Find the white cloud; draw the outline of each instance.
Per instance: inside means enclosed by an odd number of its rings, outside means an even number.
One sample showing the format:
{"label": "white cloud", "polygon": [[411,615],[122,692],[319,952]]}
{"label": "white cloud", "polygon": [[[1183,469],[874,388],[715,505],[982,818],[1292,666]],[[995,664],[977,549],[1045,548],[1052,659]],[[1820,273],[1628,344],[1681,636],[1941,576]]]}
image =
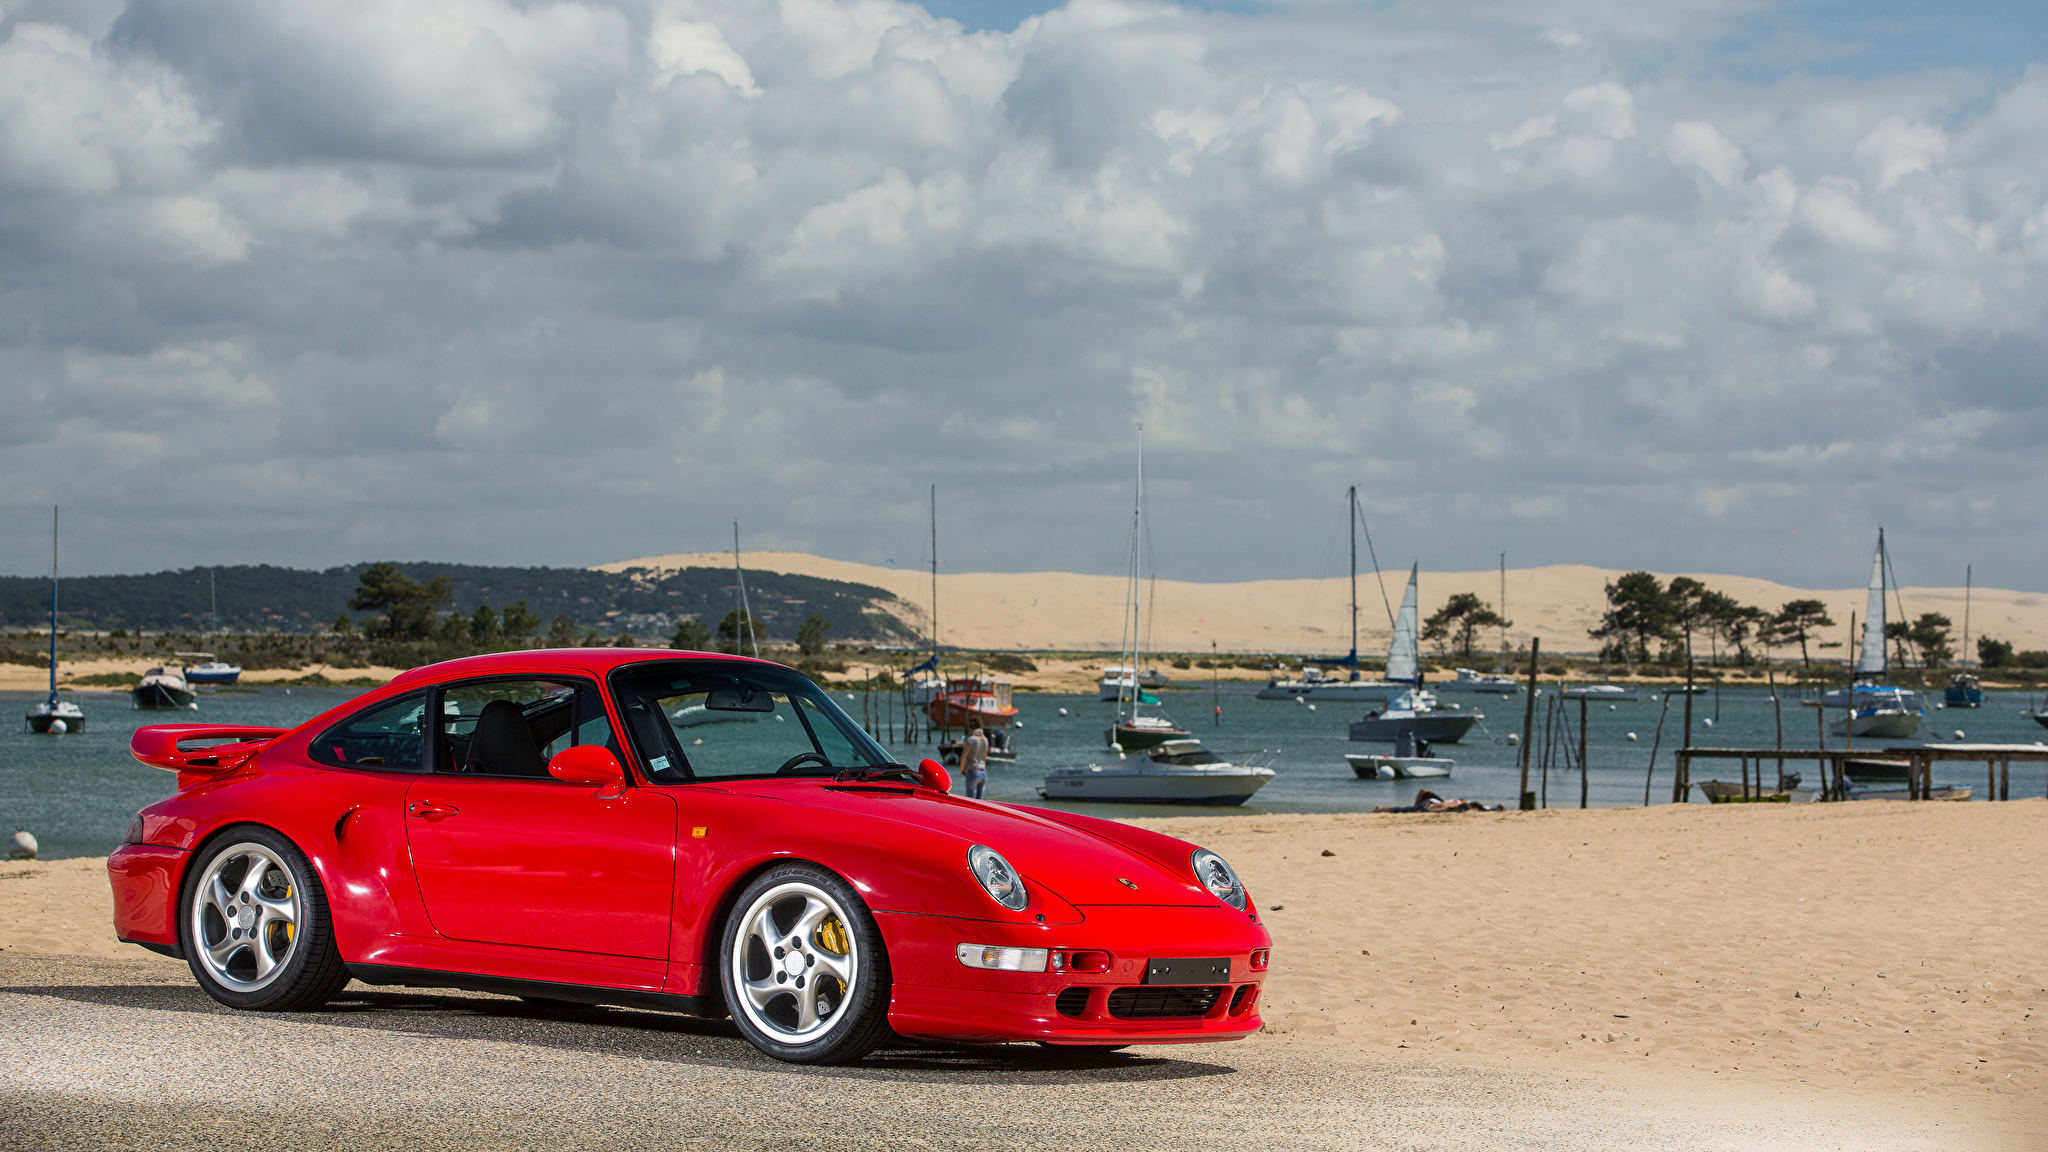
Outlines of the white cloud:
{"label": "white cloud", "polygon": [[[1109,517],[1134,422],[1152,431],[1161,486],[1203,511],[1176,567],[1189,576],[1251,576],[1291,564],[1310,493],[1368,477],[1389,497],[1384,530],[1433,565],[1483,564],[1501,546],[1527,558],[1689,568],[1786,563],[1736,530],[1812,527],[1810,508],[1858,528],[1887,512],[1874,462],[1910,451],[1921,482],[1983,492],[2015,539],[2048,530],[2037,504],[1982,477],[2024,474],[2048,429],[2036,366],[2048,350],[2048,190],[2040,160],[2048,76],[1956,67],[1820,75],[1830,55],[1794,38],[1736,59],[1740,11],[1640,8],[1563,28],[1516,14],[1316,8],[1233,14],[1140,0],[1076,0],[1001,32],[972,32],[903,0],[544,0],[369,0],[365,3],[132,0],[105,31],[15,22],[0,45],[0,398],[11,403],[0,466],[17,501],[93,501],[109,510],[101,567],[146,568],[242,551],[296,564],[395,554],[561,563],[697,545],[735,513],[774,538],[861,559],[900,553],[931,477],[1003,516],[958,562],[1113,568],[1120,538]],[[218,456],[204,490],[154,484],[177,437]],[[474,512],[488,501],[520,507],[528,531],[511,540]]]}

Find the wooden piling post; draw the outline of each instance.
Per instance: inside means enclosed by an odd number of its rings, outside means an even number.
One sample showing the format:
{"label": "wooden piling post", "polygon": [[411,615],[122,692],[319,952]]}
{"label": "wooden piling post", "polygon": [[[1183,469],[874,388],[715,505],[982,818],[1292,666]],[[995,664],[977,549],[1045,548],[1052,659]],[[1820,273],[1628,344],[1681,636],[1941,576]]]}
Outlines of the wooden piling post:
{"label": "wooden piling post", "polygon": [[1525,704],[1525,714],[1523,730],[1520,744],[1518,806],[1520,810],[1535,810],[1535,795],[1528,789],[1530,762],[1530,746],[1533,734],[1534,701],[1538,693],[1537,680],[1539,669],[1540,637],[1532,637],[1528,685],[1528,698]]}
{"label": "wooden piling post", "polygon": [[[1767,672],[1776,723],[1776,748],[1782,750],[1784,746],[1782,705],[1776,685],[1774,672]],[[1785,791],[1784,760],[1782,756],[1777,759],[1777,790]]]}
{"label": "wooden piling post", "polygon": [[1587,700],[1582,696],[1579,701],[1580,720],[1579,745],[1579,764],[1581,779],[1580,806],[1582,810],[1588,808],[1588,796],[1587,725]]}

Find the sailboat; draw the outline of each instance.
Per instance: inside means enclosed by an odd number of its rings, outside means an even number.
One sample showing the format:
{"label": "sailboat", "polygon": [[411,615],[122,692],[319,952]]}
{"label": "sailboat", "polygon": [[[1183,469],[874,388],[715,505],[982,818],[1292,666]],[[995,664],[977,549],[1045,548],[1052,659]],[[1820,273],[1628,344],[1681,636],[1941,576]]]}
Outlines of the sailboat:
{"label": "sailboat", "polygon": [[[182,653],[178,655],[199,659],[204,662],[186,668],[185,675],[188,685],[232,686],[237,684],[243,668],[220,661],[214,653]],[[209,570],[209,582],[211,621],[217,632],[219,626],[217,591],[215,573]]]}
{"label": "sailboat", "polygon": [[49,690],[47,699],[32,705],[27,714],[26,725],[31,732],[41,734],[61,734],[84,731],[85,716],[76,703],[59,699],[57,689],[57,666],[56,651],[58,595],[58,509],[53,507],[53,542],[49,668]]}
{"label": "sailboat", "polygon": [[1437,712],[1435,695],[1422,689],[1418,624],[1418,563],[1413,567],[1394,626],[1386,667],[1385,682],[1401,689],[1384,707],[1349,725],[1350,740],[1398,742],[1404,737],[1430,743],[1457,743],[1467,731],[1485,717],[1481,713]]}
{"label": "sailboat", "polygon": [[[1361,517],[1358,507],[1356,485],[1348,490],[1350,506],[1350,610],[1351,650],[1343,662],[1350,670],[1348,677],[1331,676],[1318,668],[1306,667],[1298,677],[1282,678],[1276,674],[1255,696],[1260,699],[1289,699],[1319,701],[1386,701],[1410,689],[1409,683],[1393,682],[1391,670],[1383,679],[1367,681],[1357,671],[1358,659],[1357,532]],[[1390,648],[1390,670],[1393,656]]]}
{"label": "sailboat", "polygon": [[1888,673],[1885,628],[1885,601],[1887,561],[1883,532],[1880,528],[1870,577],[1861,647],[1850,687],[1829,691],[1823,698],[1823,707],[1844,710],[1847,715],[1829,725],[1831,734],[1886,739],[1910,738],[1920,727],[1924,716],[1924,705],[1919,693],[1883,683]]}
{"label": "sailboat", "polygon": [[936,507],[936,483],[930,488],[931,544],[930,562],[931,576],[931,602],[929,626],[932,647],[930,656],[906,672],[903,689],[906,705],[923,710],[947,691],[947,682],[939,670],[939,651],[937,606]]}
{"label": "sailboat", "polygon": [[[1943,703],[1948,708],[1976,708],[1982,706],[1984,697],[1979,678],[1967,672],[1958,672],[1952,675],[1945,689]],[[1966,590],[1963,626],[1962,652],[1966,664],[1970,647],[1970,611],[1973,580],[1972,566],[1966,565]]]}
{"label": "sailboat", "polygon": [[[1114,751],[1129,752],[1152,748],[1169,740],[1188,739],[1191,733],[1162,716],[1141,716],[1138,712],[1139,705],[1149,700],[1134,676],[1119,679],[1117,688],[1115,719],[1104,735],[1106,743]],[[1141,663],[1143,519],[1143,445],[1141,428],[1139,434],[1138,462],[1134,501],[1134,516],[1129,557],[1129,578],[1123,636],[1130,643],[1119,651],[1124,664],[1135,670]]]}

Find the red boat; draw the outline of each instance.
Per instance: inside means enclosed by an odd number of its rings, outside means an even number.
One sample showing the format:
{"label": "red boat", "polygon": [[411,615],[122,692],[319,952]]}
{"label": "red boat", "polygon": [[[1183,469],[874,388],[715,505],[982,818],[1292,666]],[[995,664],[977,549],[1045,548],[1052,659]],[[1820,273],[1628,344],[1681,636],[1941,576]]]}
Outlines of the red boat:
{"label": "red boat", "polygon": [[808,678],[777,665],[734,657],[605,648],[507,652],[418,668],[291,730],[199,724],[141,727],[130,742],[137,760],[177,773],[178,792],[143,809],[108,862],[117,937],[183,960],[212,999],[244,1011],[314,1010],[349,983],[448,988],[720,1018],[769,1056],[810,1064],[855,1061],[892,1035],[979,1043],[1021,1040],[1099,1050],[1132,1044],[1236,1040],[1256,1032],[1271,940],[1241,880],[1217,854],[1153,831],[1083,816],[952,796],[941,765],[900,766]]}
{"label": "red boat", "polygon": [[1011,702],[1011,685],[1008,681],[968,677],[947,680],[944,691],[927,703],[927,713],[934,724],[944,729],[965,729],[972,721],[988,728],[1003,728],[1009,725],[1018,712]]}

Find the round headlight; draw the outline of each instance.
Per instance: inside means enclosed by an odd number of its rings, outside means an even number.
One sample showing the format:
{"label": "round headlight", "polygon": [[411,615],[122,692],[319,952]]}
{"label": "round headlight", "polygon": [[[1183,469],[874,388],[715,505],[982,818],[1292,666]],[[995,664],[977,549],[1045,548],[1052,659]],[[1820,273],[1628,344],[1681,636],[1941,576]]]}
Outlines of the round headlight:
{"label": "round headlight", "polygon": [[1212,894],[1222,901],[1241,911],[1246,907],[1246,895],[1244,887],[1232,869],[1218,854],[1206,849],[1198,849],[1192,854],[1191,862],[1197,877]]}
{"label": "round headlight", "polygon": [[968,850],[968,860],[971,871],[993,900],[1012,910],[1021,911],[1028,905],[1028,895],[1024,884],[1007,861],[995,851],[985,846],[975,845]]}

